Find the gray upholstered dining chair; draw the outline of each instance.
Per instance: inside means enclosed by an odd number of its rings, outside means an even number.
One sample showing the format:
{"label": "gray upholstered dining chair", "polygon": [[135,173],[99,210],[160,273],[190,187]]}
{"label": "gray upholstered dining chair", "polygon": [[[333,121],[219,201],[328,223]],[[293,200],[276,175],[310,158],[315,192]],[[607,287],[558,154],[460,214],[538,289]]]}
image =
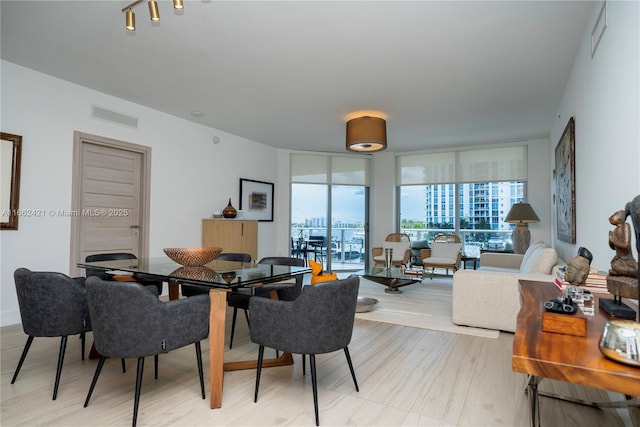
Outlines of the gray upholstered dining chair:
{"label": "gray upholstered dining chair", "polygon": [[59,272],[34,272],[24,268],[19,268],[14,273],[15,284],[23,329],[28,338],[11,381],[14,385],[27,354],[35,337],[61,337],[56,374],[52,399],[56,401],[68,336],[80,334],[81,342],[81,358],[85,359],[85,333],[92,330],[85,288],[85,277],[72,278]]}
{"label": "gray upholstered dining chair", "polygon": [[[131,253],[100,253],[98,254],[90,255],[85,258],[85,262],[94,262],[118,260],[125,260],[129,259],[133,260],[137,260],[137,257]],[[148,286],[155,286],[157,289],[158,295],[161,295],[163,290],[163,282],[140,274],[135,274],[127,281],[135,281]],[[86,268],[86,277],[95,276],[99,277],[104,280],[109,280],[108,276],[104,270],[98,269]],[[122,277],[117,280],[122,281]]]}
{"label": "gray upholstered dining chair", "polygon": [[[230,350],[232,348],[238,309],[243,309],[248,325],[249,323],[249,316],[248,312],[249,306],[249,301],[252,296],[271,298],[271,291],[276,291],[279,300],[284,300],[291,301],[297,298],[301,294],[303,275],[297,275],[292,283],[288,281],[280,283],[276,282],[253,288],[253,294],[241,292],[233,292],[228,294],[227,301],[228,305],[233,308],[233,312],[229,345]],[[260,260],[258,264],[277,265],[283,265],[304,267],[305,263],[304,259],[299,258],[281,257],[265,257]]]}
{"label": "gray upholstered dining chair", "polygon": [[145,356],[153,356],[157,361],[157,355],[194,343],[201,389],[203,400],[205,395],[200,341],[208,337],[209,325],[209,296],[202,295],[166,302],[160,300],[139,283],[104,281],[96,277],[91,277],[86,280],[87,299],[91,318],[96,349],[101,355],[89,390],[83,406],[87,407],[106,358],[138,358],[132,425],[136,426]]}
{"label": "gray upholstered dining chair", "polygon": [[293,301],[283,301],[264,298],[252,298],[249,303],[251,340],[259,345],[254,401],[257,402],[264,351],[264,347],[271,347],[287,352],[310,356],[310,363],[316,426],[319,425],[316,366],[315,355],[343,349],[357,392],[359,390],[348,348],[352,335],[359,284],[359,277],[353,276],[347,279],[330,282],[322,282],[315,285],[305,287],[298,298]]}
{"label": "gray upholstered dining chair", "polygon": [[[233,252],[226,253],[222,252],[216,259],[218,261],[230,261],[246,263],[251,263],[251,255],[247,253],[231,253]],[[181,291],[183,295],[188,297],[191,296],[203,294],[208,294],[208,290],[201,287],[190,286],[187,284],[181,284]]]}

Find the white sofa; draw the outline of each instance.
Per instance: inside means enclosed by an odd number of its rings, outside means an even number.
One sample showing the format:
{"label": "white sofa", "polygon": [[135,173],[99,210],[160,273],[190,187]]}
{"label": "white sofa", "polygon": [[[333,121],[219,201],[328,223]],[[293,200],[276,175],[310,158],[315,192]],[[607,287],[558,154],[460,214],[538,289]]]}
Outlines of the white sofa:
{"label": "white sofa", "polygon": [[452,314],[453,323],[460,325],[515,332],[517,315],[521,307],[518,281],[523,279],[538,281],[551,282],[555,279],[556,269],[567,264],[558,257],[556,251],[540,240],[532,244],[524,254],[512,254],[482,253],[480,260],[480,268],[476,270],[459,270],[453,275]]}

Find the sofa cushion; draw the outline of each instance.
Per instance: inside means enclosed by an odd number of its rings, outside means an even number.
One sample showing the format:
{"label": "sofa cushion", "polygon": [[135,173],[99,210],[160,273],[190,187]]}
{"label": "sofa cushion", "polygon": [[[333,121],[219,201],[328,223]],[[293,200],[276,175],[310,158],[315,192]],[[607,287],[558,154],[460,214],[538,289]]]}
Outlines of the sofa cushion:
{"label": "sofa cushion", "polygon": [[519,272],[527,274],[551,274],[551,270],[556,263],[558,258],[556,250],[550,247],[540,246],[533,251],[533,252],[527,260],[527,262],[522,264]]}
{"label": "sofa cushion", "polygon": [[431,257],[423,259],[423,265],[427,266],[430,265],[455,265],[456,263],[456,258],[434,257]]}

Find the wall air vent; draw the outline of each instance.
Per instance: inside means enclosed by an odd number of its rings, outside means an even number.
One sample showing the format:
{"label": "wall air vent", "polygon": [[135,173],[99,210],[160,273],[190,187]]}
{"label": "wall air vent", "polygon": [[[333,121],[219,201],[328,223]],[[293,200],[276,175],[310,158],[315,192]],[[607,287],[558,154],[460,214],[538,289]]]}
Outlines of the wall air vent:
{"label": "wall air vent", "polygon": [[91,117],[94,118],[124,125],[129,127],[136,128],[138,127],[138,118],[130,116],[112,111],[98,106],[92,105],[91,108]]}

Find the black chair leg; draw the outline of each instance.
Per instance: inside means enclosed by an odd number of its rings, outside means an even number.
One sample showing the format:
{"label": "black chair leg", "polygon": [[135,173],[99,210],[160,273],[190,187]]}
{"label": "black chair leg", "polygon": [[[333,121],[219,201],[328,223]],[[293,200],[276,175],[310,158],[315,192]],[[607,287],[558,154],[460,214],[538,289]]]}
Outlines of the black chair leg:
{"label": "black chair leg", "polygon": [[122,372],[125,373],[126,373],[126,367],[125,360],[123,357],[121,360]]}
{"label": "black chair leg", "polygon": [[205,399],[205,390],[204,385],[203,368],[201,350],[201,345],[200,341],[196,341],[198,342],[195,342],[196,352],[198,371],[201,389],[202,398]]}
{"label": "black chair leg", "polygon": [[350,354],[347,347],[345,347],[344,350],[345,354],[348,364],[353,380],[355,387],[356,391],[359,392],[359,389],[354,370],[351,358],[350,359]]}
{"label": "black chair leg", "polygon": [[306,355],[304,354],[302,354],[302,362],[303,376],[306,375]]}
{"label": "black chair leg", "polygon": [[135,392],[134,404],[133,415],[132,426],[135,427],[137,422],[137,417],[139,405],[140,396],[144,365],[144,357],[139,357],[138,359],[136,379]]}
{"label": "black chair leg", "polygon": [[67,342],[67,336],[62,336],[61,339],[56,375],[52,399],[56,401],[61,374]]}
{"label": "black chair leg", "polygon": [[314,405],[315,415],[316,426],[319,426],[319,419],[318,400],[316,368],[315,354],[310,354],[309,357],[310,361],[310,365],[312,380],[312,385]]}
{"label": "black chair leg", "polygon": [[230,338],[229,347],[230,350],[232,347],[234,335],[236,322],[237,316],[237,310],[238,310],[235,306],[233,309],[232,321]]}
{"label": "black chair leg", "polygon": [[84,407],[87,407],[92,394],[103,366],[106,359],[106,357],[105,356],[101,356],[98,363],[92,382],[85,401],[84,403]]}
{"label": "black chair leg", "polygon": [[22,353],[20,359],[13,377],[10,384],[14,384],[20,371],[27,354],[34,339],[34,337],[32,336],[28,336],[28,338]]}
{"label": "black chair leg", "polygon": [[154,377],[157,381],[158,377],[158,357],[160,357],[156,354],[155,356],[154,354]]}
{"label": "black chair leg", "polygon": [[265,346],[261,345],[259,346],[258,357],[256,375],[256,382],[255,387],[254,402],[257,402],[260,379],[263,360],[264,352],[264,347]]}
{"label": "black chair leg", "polygon": [[85,360],[85,343],[86,341],[85,336],[85,332],[83,332],[80,334],[81,344],[81,360]]}

